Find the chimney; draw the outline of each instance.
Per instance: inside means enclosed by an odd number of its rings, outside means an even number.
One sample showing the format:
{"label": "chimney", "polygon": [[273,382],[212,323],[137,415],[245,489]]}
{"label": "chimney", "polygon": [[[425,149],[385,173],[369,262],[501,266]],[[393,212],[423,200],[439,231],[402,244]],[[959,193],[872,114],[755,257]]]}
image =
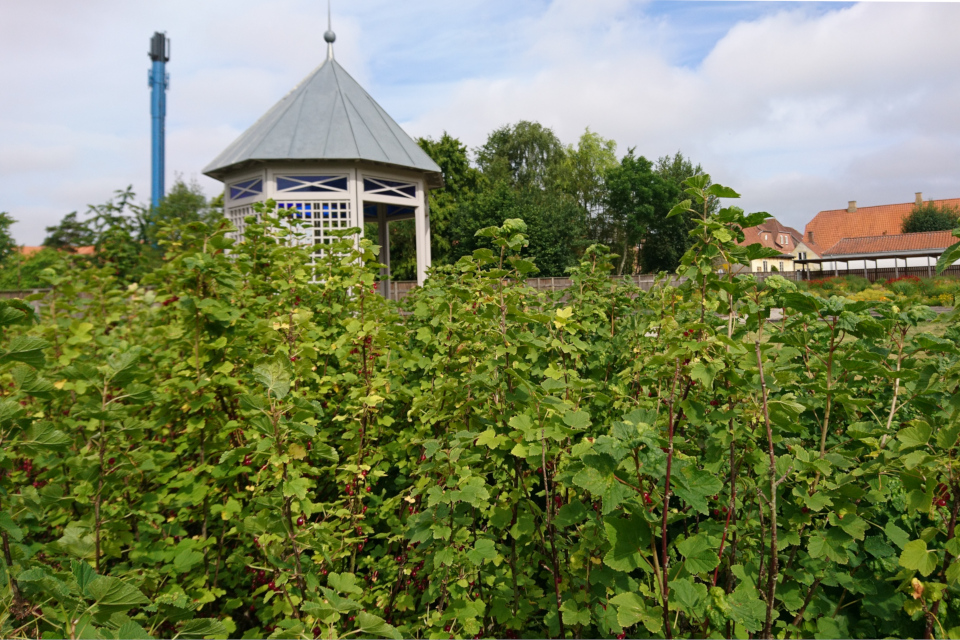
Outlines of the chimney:
{"label": "chimney", "polygon": [[915,195],[915,204],[918,206],[922,206],[923,202],[922,196],[922,192],[916,192]]}
{"label": "chimney", "polygon": [[853,200],[848,202],[848,205],[847,212],[852,213],[857,211],[857,205],[855,200]]}

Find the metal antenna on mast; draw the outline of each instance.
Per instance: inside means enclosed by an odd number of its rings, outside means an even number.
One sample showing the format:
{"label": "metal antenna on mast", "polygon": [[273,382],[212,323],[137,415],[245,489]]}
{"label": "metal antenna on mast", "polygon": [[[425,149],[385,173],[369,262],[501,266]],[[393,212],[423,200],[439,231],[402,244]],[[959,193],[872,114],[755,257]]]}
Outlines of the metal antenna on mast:
{"label": "metal antenna on mast", "polygon": [[331,0],[328,0],[328,29],[324,34],[324,40],[328,43],[327,56],[327,60],[333,60],[334,56],[333,49],[333,44],[336,40],[336,36],[332,28]]}

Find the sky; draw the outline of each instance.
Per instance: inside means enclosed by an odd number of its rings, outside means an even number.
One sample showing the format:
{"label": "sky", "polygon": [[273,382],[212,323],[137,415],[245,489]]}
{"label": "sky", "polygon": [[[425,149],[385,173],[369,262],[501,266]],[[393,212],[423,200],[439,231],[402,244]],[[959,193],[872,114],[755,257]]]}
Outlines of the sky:
{"label": "sky", "polygon": [[[960,197],[960,37],[960,3],[647,1],[621,0],[332,0],[336,58],[410,135],[438,137],[445,131],[475,149],[494,128],[526,119],[550,126],[564,143],[575,143],[587,128],[617,143],[620,156],[632,148],[650,160],[679,151],[743,196],[737,204],[748,211],[766,211],[800,230],[819,210],[913,201],[918,190],[927,198]],[[201,173],[206,165],[325,58],[326,3],[321,0],[171,0],[149,3],[120,0],[0,0],[0,208],[19,220],[12,230],[18,243],[36,246],[64,215],[103,202],[130,184],[144,203],[150,192],[149,38],[154,31],[165,31],[171,39],[167,128],[167,187],[177,178],[198,182],[210,197],[223,187]]]}

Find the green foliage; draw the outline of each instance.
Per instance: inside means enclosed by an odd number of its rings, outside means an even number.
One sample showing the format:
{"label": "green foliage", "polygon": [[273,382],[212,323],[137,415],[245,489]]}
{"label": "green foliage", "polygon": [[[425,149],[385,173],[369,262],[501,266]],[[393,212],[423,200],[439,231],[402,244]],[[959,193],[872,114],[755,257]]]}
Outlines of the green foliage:
{"label": "green foliage", "polygon": [[546,190],[552,187],[564,158],[564,147],[552,130],[536,122],[521,121],[513,125],[507,125],[496,130],[489,135],[487,142],[476,150],[476,160],[481,171],[492,183],[505,182],[520,190],[537,189]]}
{"label": "green foliage", "polygon": [[18,254],[9,258],[0,269],[0,290],[23,290],[44,287],[45,282],[42,275],[45,269],[56,267],[62,263],[65,258],[60,252],[45,248],[40,251],[27,255]]}
{"label": "green foliage", "polygon": [[654,172],[652,163],[642,156],[636,157],[632,148],[617,166],[607,172],[608,198],[608,218],[613,229],[612,234],[617,236],[615,245],[622,253],[618,274],[623,273],[631,252],[642,245],[639,251],[639,261],[644,272],[671,271],[675,269],[689,242],[689,232],[693,228],[688,216],[684,215],[670,219],[666,216],[679,199],[680,188]]}
{"label": "green foliage", "polygon": [[0,212],[0,264],[5,264],[16,254],[18,245],[10,233],[10,227],[17,222],[9,213],[4,212]]}
{"label": "green foliage", "polygon": [[914,233],[952,230],[960,225],[960,209],[954,206],[942,205],[942,206],[930,201],[920,205],[915,205],[910,214],[904,218],[901,227],[901,233]]}
{"label": "green foliage", "polygon": [[448,230],[453,255],[468,256],[479,248],[494,248],[493,240],[477,236],[478,230],[491,226],[500,226],[512,218],[522,218],[528,224],[529,254],[535,256],[540,276],[565,276],[568,268],[578,264],[577,254],[583,239],[585,221],[583,212],[569,196],[551,192],[545,193],[530,189],[521,191],[511,187],[505,182],[498,182],[458,208]]}
{"label": "green foliage", "polygon": [[[455,262],[460,253],[452,249],[449,228],[460,205],[469,201],[480,188],[484,178],[479,170],[470,165],[467,148],[457,139],[444,132],[440,139],[435,141],[430,138],[418,138],[418,145],[441,167],[444,184],[442,188],[431,190],[429,196],[432,251],[433,260],[439,264],[448,264]],[[392,257],[397,254],[399,263],[412,262],[405,254],[413,254],[413,268],[404,273],[402,265],[394,269],[397,279],[415,279],[415,249],[413,245],[413,229],[402,234],[395,244],[391,242]]]}
{"label": "green foliage", "polygon": [[77,217],[77,212],[74,211],[64,216],[60,223],[46,228],[47,235],[42,246],[57,250],[74,251],[80,247],[91,246],[97,241],[94,232],[87,223],[80,221]]}
{"label": "green foliage", "polygon": [[[941,637],[958,633],[960,475],[956,460],[960,428],[960,328],[953,319],[938,337],[917,330],[934,317],[926,307],[823,297],[775,275],[759,286],[753,274],[717,273],[714,264],[748,264],[765,250],[738,246],[739,231],[768,217],[712,203],[738,197],[734,191],[694,175],[666,216],[690,220],[692,245],[679,261],[680,286],[659,283],[647,292],[608,280],[616,259],[604,245],[589,245],[569,271],[574,286],[559,294],[537,293],[525,281],[537,268],[532,226],[512,216],[474,230],[473,251],[438,269],[400,307],[376,294],[377,260],[368,241],[354,242],[352,229],[324,255],[309,255],[297,219],[282,218],[269,202],[248,219],[244,242],[235,245],[224,220],[161,225],[156,238],[167,259],[130,285],[109,266],[48,268],[40,318],[27,302],[0,300],[0,634],[4,637],[663,637]],[[520,192],[505,184],[494,192],[508,206]]]}

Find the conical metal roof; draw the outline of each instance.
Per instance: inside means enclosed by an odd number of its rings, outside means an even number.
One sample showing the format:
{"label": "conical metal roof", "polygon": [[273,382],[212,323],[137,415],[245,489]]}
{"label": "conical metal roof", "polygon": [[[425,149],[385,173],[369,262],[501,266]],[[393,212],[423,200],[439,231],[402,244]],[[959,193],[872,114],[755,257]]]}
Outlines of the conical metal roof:
{"label": "conical metal roof", "polygon": [[417,170],[433,174],[431,182],[439,184],[441,169],[331,56],[236,140],[202,171],[205,175],[218,179],[231,170],[248,164],[266,161],[343,160],[365,160]]}

